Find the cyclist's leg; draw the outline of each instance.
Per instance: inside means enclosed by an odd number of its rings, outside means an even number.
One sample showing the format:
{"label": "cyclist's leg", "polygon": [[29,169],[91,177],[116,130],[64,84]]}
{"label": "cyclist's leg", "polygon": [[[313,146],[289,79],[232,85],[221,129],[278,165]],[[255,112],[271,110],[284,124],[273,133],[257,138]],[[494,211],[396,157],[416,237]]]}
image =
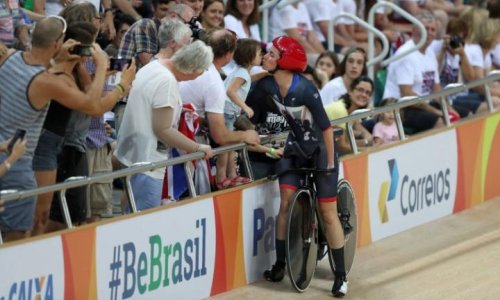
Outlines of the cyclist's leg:
{"label": "cyclist's leg", "polygon": [[[285,244],[287,220],[290,200],[297,189],[299,185],[299,175],[288,173],[279,178],[280,192],[280,207],[278,216],[276,222],[276,238],[275,242],[276,250],[276,262],[271,269],[264,272],[265,279],[272,281],[280,281],[284,278],[286,263],[286,255]],[[290,159],[281,159],[279,163],[280,164],[279,168],[284,168],[284,170],[292,167]]]}
{"label": "cyclist's leg", "polygon": [[[338,171],[338,160],[336,157],[335,164],[335,172],[327,173],[318,173],[316,176],[316,182],[317,196],[319,204],[319,209],[329,247],[335,264],[335,280],[332,289],[333,296],[344,296],[347,291],[347,283],[344,259],[344,233],[337,212],[337,193]],[[326,154],[323,152],[319,154],[318,165],[319,170],[327,167]]]}

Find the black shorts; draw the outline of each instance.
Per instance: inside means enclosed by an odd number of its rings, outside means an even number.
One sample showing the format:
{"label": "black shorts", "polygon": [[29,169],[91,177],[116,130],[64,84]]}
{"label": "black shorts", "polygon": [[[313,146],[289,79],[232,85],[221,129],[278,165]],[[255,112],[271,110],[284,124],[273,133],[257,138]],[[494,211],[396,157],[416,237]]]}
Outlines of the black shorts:
{"label": "black shorts", "polygon": [[[79,151],[74,147],[65,145],[58,158],[57,183],[62,182],[68,178],[74,176],[88,176],[89,174],[87,157],[86,154]],[[66,191],[66,198],[71,219],[73,224],[77,224],[86,220],[87,214],[87,207],[86,203],[87,193],[86,185],[81,187],[74,188]],[[50,219],[64,224],[64,219],[60,202],[59,192],[55,192],[51,206]]]}
{"label": "black shorts", "polygon": [[[316,188],[318,201],[321,202],[335,202],[337,194],[337,187],[339,172],[339,165],[337,152],[335,155],[335,170],[332,172],[326,173],[316,173],[314,183]],[[288,172],[279,177],[279,181],[280,189],[290,189],[295,190],[300,186],[304,176],[300,173]],[[322,147],[316,158],[316,169],[326,169],[328,163],[326,151],[325,147]],[[282,158],[278,163],[277,170],[286,170],[293,169],[294,165],[291,159]]]}

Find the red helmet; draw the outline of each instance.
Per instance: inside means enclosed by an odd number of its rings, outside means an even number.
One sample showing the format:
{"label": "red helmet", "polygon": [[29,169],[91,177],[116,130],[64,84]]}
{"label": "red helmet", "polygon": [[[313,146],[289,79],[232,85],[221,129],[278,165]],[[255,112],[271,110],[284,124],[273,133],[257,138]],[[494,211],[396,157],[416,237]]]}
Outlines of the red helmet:
{"label": "red helmet", "polygon": [[303,72],[307,65],[307,57],[305,52],[302,46],[294,39],[290,37],[286,36],[282,36],[275,38],[272,42],[273,46],[277,48],[280,52],[281,56],[277,63],[279,68],[286,70],[292,71]]}

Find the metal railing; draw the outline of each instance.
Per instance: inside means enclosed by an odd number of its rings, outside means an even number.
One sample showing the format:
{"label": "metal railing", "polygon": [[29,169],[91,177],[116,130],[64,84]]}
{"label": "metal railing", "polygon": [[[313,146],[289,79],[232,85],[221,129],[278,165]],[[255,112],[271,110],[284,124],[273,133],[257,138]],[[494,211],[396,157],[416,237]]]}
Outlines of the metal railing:
{"label": "metal railing", "polygon": [[452,84],[448,85],[440,91],[436,93],[421,97],[413,96],[400,98],[397,103],[369,110],[362,110],[345,117],[337,119],[331,122],[334,125],[346,124],[350,144],[354,154],[359,153],[352,126],[352,122],[363,119],[372,117],[385,112],[393,112],[394,114],[400,140],[406,139],[400,111],[403,108],[424,102],[434,99],[439,99],[445,122],[447,128],[451,124],[448,112],[447,102],[448,104],[448,96],[453,95],[465,90],[482,85],[485,89],[485,97],[489,112],[493,112],[495,109],[492,100],[490,90],[488,84],[494,81],[500,81],[500,70],[496,70],[491,72],[482,79],[473,82],[462,84]]}
{"label": "metal railing", "polygon": [[[366,29],[369,33],[369,40],[373,45],[374,39],[374,34],[381,39],[382,43],[382,50],[378,57],[374,57],[374,48],[368,50],[369,52],[367,64],[368,69],[373,71],[374,65],[379,62],[382,61],[389,51],[389,45],[387,37],[379,30],[372,25],[352,14],[346,13],[340,13],[329,21],[328,34],[327,40],[328,44],[328,50],[334,51],[334,25],[338,19],[343,18],[347,18],[351,19],[358,24]],[[373,79],[373,73],[371,77]]]}
{"label": "metal railing", "polygon": [[263,0],[263,4],[259,5],[259,10],[262,14],[262,36],[261,38],[262,42],[268,42],[269,34],[269,9],[277,3],[280,1],[278,0]]}
{"label": "metal railing", "polygon": [[[132,212],[137,212],[135,200],[130,183],[130,178],[135,174],[149,171],[155,169],[181,164],[185,165],[194,160],[199,160],[204,158],[204,153],[198,152],[157,162],[149,163],[138,163],[123,169],[109,173],[96,175],[89,177],[74,177],[68,178],[65,182],[52,185],[24,191],[12,190],[4,190],[0,191],[0,199],[6,201],[13,201],[50,192],[55,192],[59,191],[65,222],[68,228],[74,228],[70,217],[65,194],[66,190],[82,186],[87,186],[94,183],[108,182],[113,179],[126,177],[126,192],[128,196],[130,208]],[[485,87],[485,95],[487,104],[490,112],[494,112],[494,108],[488,84],[494,81],[500,81],[500,69],[490,73],[483,79],[465,84],[451,84],[447,86],[440,92],[422,97],[406,97],[402,98],[396,103],[386,106],[370,110],[362,110],[348,116],[331,121],[332,125],[346,124],[349,140],[354,154],[359,153],[352,127],[352,122],[377,115],[386,112],[394,112],[400,140],[404,140],[406,137],[403,128],[400,112],[402,108],[420,103],[432,99],[440,99],[446,126],[450,126],[450,121],[448,116],[447,101],[447,97],[470,88],[482,85]],[[214,155],[218,155],[232,151],[241,151],[243,162],[243,166],[249,177],[253,179],[252,171],[250,165],[248,157],[247,146],[244,142],[236,144],[224,146],[214,149]],[[265,143],[286,139],[289,133],[283,133],[263,138],[260,142]],[[188,188],[191,197],[197,196],[194,186],[193,178],[191,172],[186,172]],[[0,233],[0,244],[2,243]]]}
{"label": "metal railing", "polygon": [[[390,63],[401,58],[402,57],[421,48],[424,44],[427,38],[427,33],[425,28],[423,24],[416,18],[395,4],[390,2],[380,1],[371,7],[368,16],[368,23],[374,27],[374,20],[375,14],[377,9],[381,7],[389,7],[418,27],[420,31],[420,39],[414,48],[407,49],[382,61],[380,66],[386,66]],[[374,51],[374,44],[373,33],[369,31],[368,34],[368,60],[373,59]],[[369,67],[368,70],[368,74],[370,78],[374,78],[374,69]]]}

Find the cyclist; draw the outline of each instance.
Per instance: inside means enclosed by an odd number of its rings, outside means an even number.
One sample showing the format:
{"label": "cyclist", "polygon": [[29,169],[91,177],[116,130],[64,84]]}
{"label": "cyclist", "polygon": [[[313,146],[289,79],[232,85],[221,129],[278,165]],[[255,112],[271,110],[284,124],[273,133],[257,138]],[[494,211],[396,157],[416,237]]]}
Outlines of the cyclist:
{"label": "cyclist", "polygon": [[[306,53],[300,44],[291,37],[283,36],[273,39],[271,50],[263,57],[263,68],[272,74],[259,81],[246,100],[274,101],[273,105],[266,105],[270,108],[273,107],[283,115],[288,115],[287,120],[310,132],[310,137],[290,135],[287,142],[301,140],[316,139],[319,145],[319,151],[310,159],[309,163],[315,162],[316,169],[334,169],[333,172],[316,173],[315,178],[320,214],[324,224],[328,243],[336,267],[334,283],[332,287],[333,296],[342,297],[347,293],[347,282],[344,264],[344,234],[337,213],[337,207],[336,203],[338,174],[338,159],[334,150],[333,131],[325,111],[317,88],[307,79],[301,75],[307,65]],[[265,279],[275,282],[281,281],[284,277],[286,264],[285,259],[285,239],[289,204],[295,191],[300,184],[301,175],[289,172],[279,176],[279,181],[281,201],[276,227],[276,262],[271,269],[264,272]],[[279,163],[279,170],[293,169],[297,165],[293,158],[283,158]]]}

